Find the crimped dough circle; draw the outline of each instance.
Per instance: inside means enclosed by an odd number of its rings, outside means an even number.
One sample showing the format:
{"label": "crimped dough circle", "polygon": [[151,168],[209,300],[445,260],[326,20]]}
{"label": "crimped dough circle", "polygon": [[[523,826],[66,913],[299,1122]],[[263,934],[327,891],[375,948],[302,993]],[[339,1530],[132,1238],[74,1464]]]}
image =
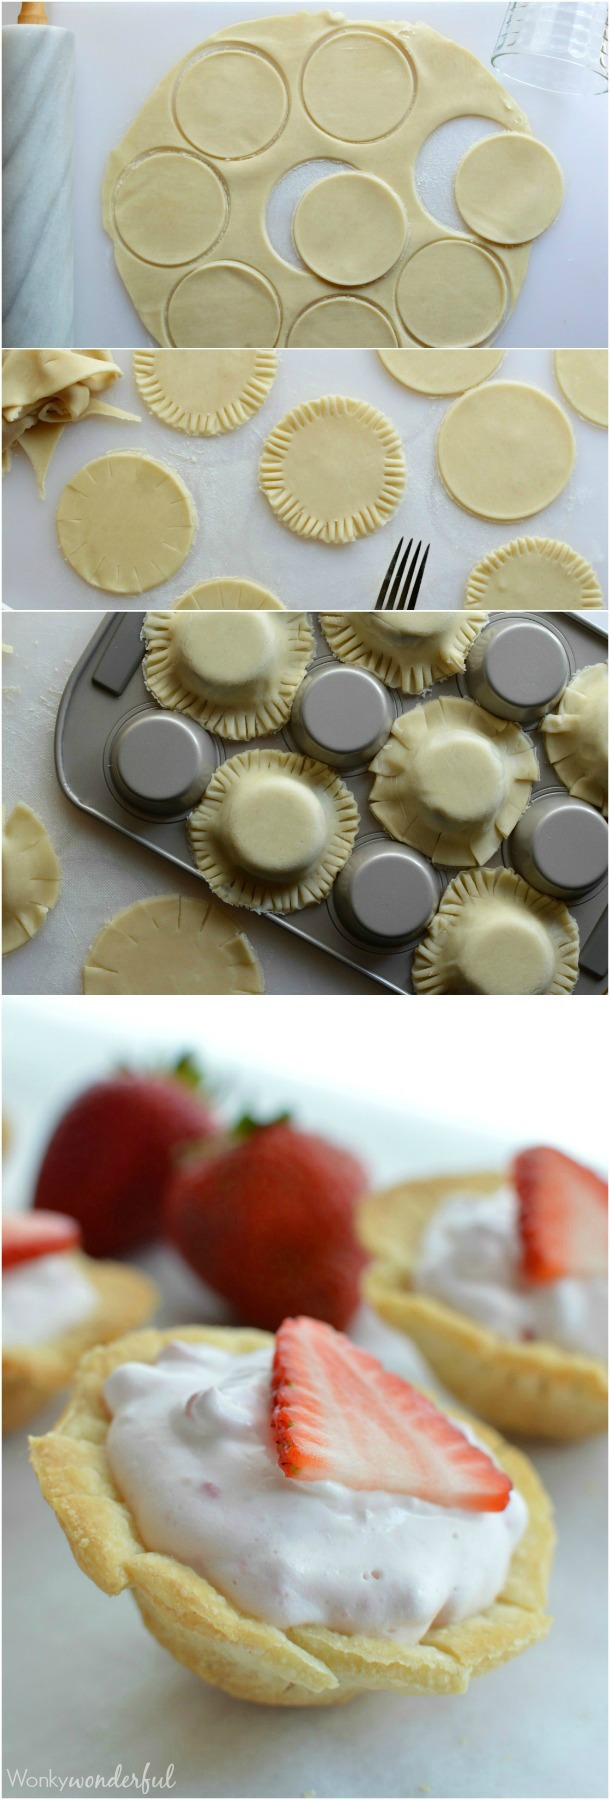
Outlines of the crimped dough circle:
{"label": "crimped dough circle", "polygon": [[234,757],[217,769],[198,808],[190,816],[187,827],[196,864],[214,891],[228,903],[281,913],[323,900],[351,851],[359,825],[359,811],[349,789],[328,767],[306,756],[269,750],[251,750]]}
{"label": "crimped dough circle", "polygon": [[562,541],[543,538],[522,538],[506,544],[491,552],[473,568],[467,582],[465,605],[472,612],[486,606],[493,610],[509,609],[562,610],[596,609],[604,606],[603,594],[591,565]]}
{"label": "crimped dough circle", "polygon": [[484,139],[468,150],[459,165],[455,176],[455,197],[458,208],[468,227],[480,237],[501,245],[516,245],[529,242],[541,235],[555,220],[563,204],[564,184],[561,168],[553,154],[545,145],[528,134],[507,131]]}
{"label": "crimped dough circle", "polygon": [[164,349],[135,351],[133,356],[134,374],[138,389],[148,409],[170,426],[189,435],[214,436],[239,428],[263,405],[272,387],[277,371],[277,355],[272,351],[232,348],[220,350],[194,349]]}
{"label": "crimped dough circle", "polygon": [[58,538],[63,555],[79,575],[92,586],[111,592],[127,594],[139,593],[163,583],[181,567],[191,547],[198,524],[192,498],[178,475],[150,456],[131,452],[114,452],[86,465],[65,486],[56,515]]}
{"label": "crimped dough circle", "polygon": [[469,350],[398,349],[379,351],[380,360],[391,376],[404,387],[431,397],[456,395],[480,384],[493,375],[502,362],[505,352],[477,348]]}
{"label": "crimped dough circle", "polygon": [[564,692],[556,712],[547,714],[542,722],[546,753],[558,777],[573,796],[598,807],[608,817],[608,663],[598,663],[579,670]]}
{"label": "crimped dough circle", "polygon": [[554,351],[554,367],[556,379],[565,398],[578,414],[590,422],[602,427],[608,428],[608,349],[564,349]]}
{"label": "crimped dough circle", "polygon": [[56,904],[61,890],[61,871],[60,864],[42,821],[26,804],[18,803],[6,819],[3,809],[2,842],[2,955],[14,951],[35,936]]}
{"label": "crimped dough circle", "polygon": [[440,908],[413,956],[412,985],[417,993],[525,994],[571,993],[578,976],[579,935],[576,923],[563,903],[538,893],[513,871],[501,868],[460,873],[450,884],[441,901]]}
{"label": "crimped dough circle", "polygon": [[501,323],[507,301],[506,282],[499,263],[480,246],[463,239],[441,239],[420,249],[406,263],[399,277],[397,291],[398,310],[407,329],[421,344],[433,347],[478,345],[493,333]]}
{"label": "crimped dough circle", "polygon": [[396,720],[389,738],[370,766],[374,781],[369,806],[391,836],[418,849],[436,863],[464,867],[486,863],[518,821],[530,799],[532,782],[538,777],[538,763],[530,741],[518,726],[492,716],[474,703],[448,695],[415,707]]}
{"label": "crimped dough circle", "polygon": [[239,932],[231,915],[210,898],[163,895],[134,903],[117,914],[99,931],[85,960],[82,973],[84,994],[229,994],[260,993],[264,990],[261,971],[253,950],[246,937]]}
{"label": "crimped dough circle", "polygon": [[372,175],[359,172],[341,172],[314,183],[305,192],[297,205],[293,221],[293,235],[296,248],[306,265],[321,279],[339,286],[352,287],[374,282],[387,272],[398,259],[405,243],[407,224],[405,212],[399,197],[387,183]]}
{"label": "crimped dough circle", "polygon": [[478,516],[500,521],[518,520],[542,511],[564,490],[573,470],[576,448],[571,426],[561,408],[542,390],[521,382],[500,381],[467,392],[449,408],[438,431],[437,454],[439,472],[451,499]]}
{"label": "crimped dough circle", "polygon": [[190,715],[207,728],[230,740],[242,740],[277,732],[290,716],[292,703],[314,653],[315,642],[309,618],[303,613],[252,609],[239,618],[234,611],[195,610],[183,608],[146,613],[142,633],[147,646],[143,667],[145,684],[163,707]]}
{"label": "crimped dough circle", "polygon": [[298,405],[277,425],[265,443],[259,467],[260,487],[280,521],[297,534],[328,543],[343,544],[378,530],[397,509],[406,486],[406,467],[401,439],[392,424],[378,410],[363,401],[337,396],[329,396]]}
{"label": "crimped dough circle", "polygon": [[285,611],[284,604],[266,589],[251,581],[232,577],[214,578],[196,584],[174,602],[172,610],[262,610]]}
{"label": "crimped dough circle", "polygon": [[426,612],[412,614],[356,613],[320,613],[319,623],[331,650],[341,661],[368,669],[388,686],[399,689],[403,694],[421,693],[435,681],[441,682],[463,669],[471,646],[488,619],[486,611],[470,613]]}

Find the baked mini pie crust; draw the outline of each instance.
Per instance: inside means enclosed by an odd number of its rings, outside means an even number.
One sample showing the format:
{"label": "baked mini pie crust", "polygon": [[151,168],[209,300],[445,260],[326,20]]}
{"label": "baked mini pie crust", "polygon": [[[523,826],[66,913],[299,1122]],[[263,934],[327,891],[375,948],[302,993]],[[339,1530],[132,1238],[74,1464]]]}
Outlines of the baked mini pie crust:
{"label": "baked mini pie crust", "polygon": [[188,829],[195,862],[212,889],[225,903],[280,913],[293,911],[323,900],[350,854],[359,826],[359,811],[349,789],[328,766],[303,755],[263,749],[246,751],[228,760],[215,771],[198,808],[189,816]]}
{"label": "baked mini pie crust", "polygon": [[492,993],[564,994],[572,992],[579,974],[579,934],[576,922],[563,903],[536,891],[512,870],[501,867],[462,872],[449,884],[437,912],[414,954],[411,979],[416,993]]}
{"label": "baked mini pie crust", "polygon": [[514,540],[492,551],[475,565],[467,581],[465,603],[467,610],[476,613],[483,605],[492,609],[576,610],[601,608],[605,604],[602,591],[592,566],[568,545],[558,540],[535,537],[527,537]]}
{"label": "baked mini pie crust", "polygon": [[389,420],[368,402],[334,395],[303,403],[290,411],[271,433],[264,446],[259,467],[260,487],[280,522],[298,535],[330,544],[344,544],[373,533],[386,523],[398,507],[406,487],[406,466],[401,438]]}
{"label": "baked mini pie crust", "polygon": [[173,428],[189,435],[214,436],[230,432],[245,424],[262,406],[267,398],[277,374],[278,360],[275,351],[243,348],[221,349],[164,349],[135,351],[133,357],[134,374],[138,389],[148,409]]}
{"label": "baked mini pie crust", "polygon": [[173,603],[172,610],[211,610],[242,611],[263,610],[286,611],[282,602],[266,589],[251,581],[230,577],[210,579],[196,584]]}
{"label": "baked mini pie crust", "polygon": [[341,661],[371,670],[386,686],[399,689],[403,694],[419,694],[434,682],[441,682],[464,668],[471,645],[488,620],[488,613],[480,610],[471,614],[427,611],[420,613],[320,613],[319,623],[331,650]]}
{"label": "baked mini pie crust", "polygon": [[547,756],[557,776],[572,795],[601,809],[608,817],[608,665],[600,663],[579,670],[564,692],[556,712],[547,714],[541,725]]}
{"label": "baked mini pie crust", "polygon": [[180,608],[146,613],[142,632],[147,648],[142,669],[146,686],[162,707],[187,714],[228,740],[244,740],[278,731],[287,722],[295,696],[314,654],[315,640],[307,614],[258,610],[237,619],[232,611],[218,612]]}
{"label": "baked mini pie crust", "polygon": [[457,1191],[487,1196],[505,1185],[506,1173],[477,1171],[404,1182],[368,1196],[359,1211],[358,1228],[362,1242],[375,1259],[363,1273],[365,1296],[384,1320],[413,1339],[441,1381],[465,1405],[503,1431],[562,1440],[579,1439],[606,1429],[608,1384],[604,1363],[540,1340],[520,1341],[505,1339],[474,1319],[411,1286],[421,1240],[434,1211]]}
{"label": "baked mini pie crust", "polygon": [[161,895],[134,903],[118,913],[100,929],[88,953],[82,972],[83,994],[179,994],[239,994],[263,992],[263,980],[258,960],[246,936],[238,930],[232,915],[207,896],[200,898],[171,895]]}
{"label": "baked mini pie crust", "polygon": [[243,1355],[270,1344],[269,1335],[257,1331],[196,1327],[135,1333],[106,1348],[95,1349],[80,1365],[69,1404],[51,1433],[31,1441],[31,1459],[44,1496],[54,1510],[80,1568],[106,1593],[115,1595],[131,1587],[145,1626],[178,1661],[205,1681],[243,1699],[280,1707],[340,1704],[365,1691],[388,1689],[415,1695],[465,1692],[472,1676],[487,1673],[546,1635],[550,1623],[545,1607],[554,1540],[551,1504],[529,1460],[486,1427],[455,1413],[458,1422],[470,1423],[526,1500],[529,1517],[525,1534],[514,1550],[504,1590],[492,1606],[457,1624],[431,1630],[419,1644],[404,1644],[398,1639],[349,1636],[315,1624],[281,1630],[243,1613],[189,1567],[168,1556],[146,1550],[112,1479],[106,1447],[109,1420],[102,1390],[115,1367],[132,1360],[151,1364],[171,1340],[210,1344]]}
{"label": "baked mini pie crust", "polygon": [[36,935],[45,922],[48,912],[55,907],[61,891],[61,866],[42,821],[25,803],[18,803],[6,819],[3,809],[2,906],[2,954],[6,954],[20,947]]}
{"label": "baked mini pie crust", "polygon": [[519,820],[530,798],[532,784],[538,775],[538,764],[532,745],[518,726],[493,716],[474,703],[451,695],[415,706],[395,722],[389,738],[369,767],[375,778],[370,799],[371,809],[392,837],[423,852],[435,862],[464,867],[486,863]]}
{"label": "baked mini pie crust", "polygon": [[96,1291],[97,1304],[88,1315],[71,1328],[42,1343],[3,1346],[2,1371],[3,1433],[20,1428],[57,1393],[66,1387],[85,1352],[96,1345],[106,1343],[145,1322],[156,1309],[159,1298],[156,1286],[139,1270],[130,1265],[89,1258],[80,1252],[73,1252],[72,1259]]}

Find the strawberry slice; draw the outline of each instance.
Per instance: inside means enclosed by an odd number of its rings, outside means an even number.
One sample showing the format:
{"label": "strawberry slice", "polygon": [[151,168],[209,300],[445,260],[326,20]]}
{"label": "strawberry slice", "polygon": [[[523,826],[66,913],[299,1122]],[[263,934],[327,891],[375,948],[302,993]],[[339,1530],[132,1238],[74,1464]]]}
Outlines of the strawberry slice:
{"label": "strawberry slice", "polygon": [[542,1146],[525,1150],[514,1159],[511,1172],[519,1203],[519,1223],[522,1242],[522,1272],[529,1282],[542,1284],[570,1276],[594,1276],[606,1273],[608,1249],[608,1187],[594,1172],[555,1149]]}
{"label": "strawberry slice", "polygon": [[6,1216],[2,1222],[2,1265],[6,1268],[30,1260],[76,1248],[81,1243],[81,1233],[78,1224],[70,1217],[54,1212],[27,1212]]}
{"label": "strawberry slice", "polygon": [[512,1484],[509,1478],[422,1394],[325,1323],[308,1318],[286,1319],[277,1332],[273,1370],[271,1426],[280,1467],[287,1477],[309,1482],[332,1480],[350,1489],[406,1494],[443,1507],[489,1512],[505,1510]]}

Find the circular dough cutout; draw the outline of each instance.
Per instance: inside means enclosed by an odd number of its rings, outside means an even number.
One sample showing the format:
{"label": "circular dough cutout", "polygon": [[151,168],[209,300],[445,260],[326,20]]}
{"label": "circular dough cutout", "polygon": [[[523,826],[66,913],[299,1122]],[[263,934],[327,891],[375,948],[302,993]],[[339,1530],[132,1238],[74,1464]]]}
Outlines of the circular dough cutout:
{"label": "circular dough cutout", "polygon": [[528,739],[519,727],[491,716],[473,702],[450,696],[418,705],[397,720],[385,745],[371,764],[374,783],[370,799],[371,809],[392,837],[420,851],[436,863],[463,867],[486,863],[517,823],[530,799],[532,782],[538,777],[538,762]]}
{"label": "circular dough cutout", "polygon": [[292,347],[310,348],[325,347],[365,347],[376,348],[382,344],[395,345],[397,341],[394,329],[387,315],[371,302],[354,297],[339,296],[316,302],[297,317],[288,335],[287,343]]}
{"label": "circular dough cutout", "polygon": [[191,497],[178,475],[153,458],[133,452],[115,452],[87,464],[65,487],[58,506],[56,521],[60,547],[68,563],[90,585],[114,593],[137,594],[165,582],[182,566],[193,542],[198,523]]}
{"label": "circular dough cutout", "polygon": [[283,603],[266,589],[250,581],[228,577],[216,578],[196,584],[173,603],[172,610],[241,610],[245,611],[258,610],[285,611]]}
{"label": "circular dough cutout", "polygon": [[396,296],[399,313],[408,331],[423,344],[432,347],[478,345],[495,331],[501,323],[507,301],[506,281],[498,263],[481,247],[466,241],[443,239],[423,247],[408,260],[399,277]]}
{"label": "circular dough cutout", "polygon": [[602,427],[608,428],[608,349],[563,349],[554,352],[554,366],[557,382],[565,398],[578,414],[590,422]]}
{"label": "circular dough cutout", "polygon": [[397,349],[379,351],[380,360],[392,377],[404,387],[431,397],[458,395],[486,381],[503,362],[504,351],[480,349],[463,350]]}
{"label": "circular dough cutout", "polygon": [[340,661],[367,669],[388,686],[407,694],[421,693],[434,682],[440,682],[463,670],[471,646],[488,619],[487,613],[480,610],[474,614],[427,611],[420,613],[322,613],[318,615],[321,628],[332,652]]}
{"label": "circular dough cutout", "polygon": [[455,181],[455,200],[462,217],[469,228],[484,239],[503,245],[518,245],[530,242],[542,234],[557,217],[563,203],[564,183],[560,165],[550,150],[530,135],[506,131],[480,141],[467,152],[458,166]]}
{"label": "circular dough cutout", "polygon": [[196,436],[215,436],[238,428],[260,409],[269,394],[277,372],[277,355],[272,351],[233,348],[220,351],[201,349],[164,349],[135,351],[133,358],[135,380],[140,393],[149,410],[174,429]]}
{"label": "circular dough cutout", "polygon": [[405,491],[406,469],[401,440],[391,423],[368,403],[338,396],[329,396],[295,407],[276,427],[264,445],[259,471],[260,485],[278,519],[294,533],[326,543],[343,544],[374,532],[394,513]]}
{"label": "circular dough cutout", "polygon": [[251,750],[236,756],[216,770],[201,803],[189,818],[188,829],[196,865],[214,891],[228,903],[283,913],[323,900],[351,851],[359,825],[359,811],[348,788],[333,771],[309,757],[267,750]]}
{"label": "circular dough cutout", "polygon": [[563,542],[544,538],[530,537],[515,540],[491,552],[474,567],[468,579],[466,590],[466,609],[477,614],[483,606],[495,610],[574,610],[602,608],[604,604],[603,594],[591,565]]}
{"label": "circular dough cutout", "polygon": [[248,265],[228,261],[211,263],[192,271],[181,280],[170,296],[167,311],[168,331],[173,345],[179,347],[252,347],[275,346],[279,335],[282,315],[278,295],[269,281]]}
{"label": "circular dough cutout", "polygon": [[437,435],[438,470],[450,496],[463,508],[483,518],[504,521],[518,520],[540,512],[562,493],[572,473],[576,448],[571,426],[561,408],[540,389],[518,382],[501,381],[470,391],[454,402],[447,412]]}
{"label": "circular dough cutout", "polygon": [[114,207],[116,228],[127,249],[146,262],[162,266],[182,265],[205,253],[217,242],[227,222],[228,206],[225,190],[218,176],[207,164],[188,152],[163,150],[151,153],[127,168],[116,189]]}
{"label": "circular dough cutout", "polygon": [[386,38],[370,30],[347,29],[324,42],[311,56],[303,76],[303,97],[310,116],[323,131],[346,142],[363,143],[387,136],[405,117],[413,100],[414,84],[410,65],[402,50]]}
{"label": "circular dough cutout", "polygon": [[314,638],[308,616],[299,612],[247,611],[241,619],[231,611],[174,609],[146,614],[142,630],[147,649],[143,667],[145,685],[163,707],[190,715],[209,730],[231,740],[242,740],[278,731],[288,720],[295,694],[304,678],[314,652]]}
{"label": "circular dough cutout", "polygon": [[572,795],[601,809],[608,817],[608,663],[600,663],[580,669],[564,692],[556,712],[547,714],[541,724],[547,754],[557,776]]}
{"label": "circular dough cutout", "polygon": [[7,820],[3,809],[2,844],[2,955],[14,951],[35,936],[56,904],[61,890],[61,867],[42,821],[26,804],[20,803],[14,807]]}
{"label": "circular dough cutout", "polygon": [[579,934],[575,921],[562,903],[537,893],[520,876],[504,868],[461,873],[449,884],[436,915],[413,958],[412,981],[415,993],[506,994],[572,993],[578,976]]}
{"label": "circular dough cutout", "polygon": [[286,119],[288,107],[286,91],[279,70],[261,52],[240,47],[235,49],[218,49],[200,58],[188,67],[178,84],[175,97],[175,113],[178,124],[187,139],[200,150],[220,160],[247,158],[263,150],[280,132]]}
{"label": "circular dough cutout", "polygon": [[259,963],[247,938],[237,930],[230,914],[211,899],[164,895],[136,902],[113,917],[98,933],[82,968],[83,994],[232,994],[261,993],[265,990]]}
{"label": "circular dough cutout", "polygon": [[341,172],[314,183],[302,196],[296,208],[293,223],[294,244],[304,263],[321,279],[341,286],[352,287],[376,281],[391,268],[401,254],[406,238],[406,217],[400,198],[388,184],[374,176],[357,172]]}

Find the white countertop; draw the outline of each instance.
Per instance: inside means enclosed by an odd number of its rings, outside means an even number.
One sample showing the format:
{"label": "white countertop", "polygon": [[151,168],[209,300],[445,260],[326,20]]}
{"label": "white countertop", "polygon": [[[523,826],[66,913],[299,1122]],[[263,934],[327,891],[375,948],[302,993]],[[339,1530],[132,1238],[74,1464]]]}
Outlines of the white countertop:
{"label": "white countertop", "polygon": [[[142,597],[108,596],[86,584],[64,560],[56,539],[55,512],[66,481],[90,460],[114,450],[142,450],[179,473],[194,498],[199,529],[188,558],[175,576],[143,597],[145,605],[166,606],[199,580],[215,576],[249,577],[271,590],[289,607],[306,609],[373,608],[388,563],[401,536],[432,545],[419,605],[430,608],[462,608],[467,576],[482,555],[519,536],[547,536],[565,541],[592,563],[605,594],[607,590],[607,432],[579,418],[565,402],[555,381],[551,350],[509,350],[493,380],[519,379],[536,384],[564,406],[578,446],[571,482],[555,502],[530,519],[510,525],[485,522],[462,509],[448,496],[436,468],[436,436],[450,400],[430,399],[408,391],[392,378],[373,350],[281,351],[277,378],[263,408],[239,430],[214,439],[189,439],[149,414],[135,388],[130,350],[114,349],[113,355],[124,374],[106,396],[109,402],[140,415],[139,426],[95,417],[65,429],[48,473],[46,502],[39,501],[31,465],[19,451],[4,482],[3,603],[12,608],[142,608]],[[300,538],[279,523],[258,487],[258,463],[266,436],[292,406],[330,392],[365,399],[387,415],[403,439],[407,468],[407,490],[398,511],[382,530],[349,546],[329,546]]]}

